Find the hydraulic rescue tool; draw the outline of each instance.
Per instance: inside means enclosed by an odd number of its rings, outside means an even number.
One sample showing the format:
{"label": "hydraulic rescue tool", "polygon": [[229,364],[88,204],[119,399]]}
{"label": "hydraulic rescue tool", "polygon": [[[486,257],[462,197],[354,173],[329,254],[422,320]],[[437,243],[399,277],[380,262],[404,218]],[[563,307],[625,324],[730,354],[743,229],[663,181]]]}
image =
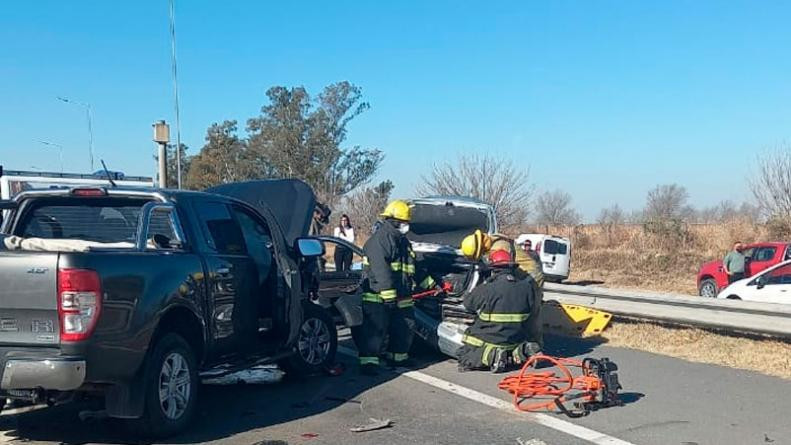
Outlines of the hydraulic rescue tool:
{"label": "hydraulic rescue tool", "polygon": [[[541,354],[537,354],[526,361],[518,374],[506,377],[497,386],[513,395],[513,405],[520,411],[534,412],[539,411],[558,411],[570,417],[581,417],[601,408],[623,405],[617,392],[622,388],[618,380],[617,365],[606,358],[597,359],[587,358],[580,360],[554,357]],[[551,365],[550,370],[536,371],[539,364],[543,365],[547,363]],[[575,375],[570,369],[580,370]]]}

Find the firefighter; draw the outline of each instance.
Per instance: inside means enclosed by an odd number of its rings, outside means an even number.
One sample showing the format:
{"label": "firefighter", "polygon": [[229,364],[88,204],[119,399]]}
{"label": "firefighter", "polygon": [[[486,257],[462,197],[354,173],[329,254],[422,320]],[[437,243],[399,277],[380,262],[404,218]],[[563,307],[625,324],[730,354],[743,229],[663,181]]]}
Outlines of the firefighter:
{"label": "firefighter", "polygon": [[483,233],[477,229],[474,233],[464,238],[461,244],[461,250],[466,257],[476,262],[489,252],[496,250],[503,250],[511,255],[511,261],[515,263],[518,269],[516,273],[522,278],[527,278],[534,284],[535,303],[532,308],[531,321],[529,328],[530,341],[537,343],[539,349],[543,347],[543,335],[540,317],[541,306],[543,299],[543,290],[544,278],[542,264],[522,249],[516,246],[514,240],[499,234],[491,235]]}
{"label": "firefighter", "polygon": [[523,363],[529,356],[539,352],[536,344],[530,341],[529,326],[534,313],[532,309],[536,302],[536,287],[533,280],[523,273],[519,273],[510,253],[506,250],[496,249],[489,254],[489,264],[492,268],[491,275],[480,285],[464,296],[463,303],[467,309],[477,314],[474,322],[467,330],[463,338],[464,345],[459,352],[459,370],[463,371],[488,368],[494,372],[502,372],[512,364]]}
{"label": "firefighter", "polygon": [[[378,228],[367,241],[364,246],[363,317],[362,325],[353,329],[353,336],[359,352],[360,373],[373,376],[378,373],[381,355],[394,366],[405,366],[409,358],[408,353],[412,344],[414,321],[412,293],[415,270],[415,255],[406,236],[412,211],[407,203],[398,199],[387,205],[381,215],[381,220]],[[382,350],[387,342],[387,351]]]}

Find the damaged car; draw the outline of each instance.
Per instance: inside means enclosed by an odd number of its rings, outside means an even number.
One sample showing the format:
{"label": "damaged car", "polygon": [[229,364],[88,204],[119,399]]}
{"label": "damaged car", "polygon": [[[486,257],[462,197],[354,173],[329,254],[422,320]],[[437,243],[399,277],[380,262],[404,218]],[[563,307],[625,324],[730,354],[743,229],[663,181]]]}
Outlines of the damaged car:
{"label": "damaged car", "polygon": [[[497,224],[493,208],[484,202],[464,197],[428,197],[411,200],[412,215],[408,237],[416,254],[417,267],[426,270],[435,278],[451,284],[453,290],[417,299],[415,303],[416,335],[433,347],[450,356],[456,356],[465,330],[475,319],[475,315],[464,308],[462,303],[463,295],[481,282],[483,273],[480,262],[471,261],[464,257],[459,247],[463,238],[476,230],[491,234],[497,233]],[[354,310],[342,300],[358,292],[363,272],[356,261],[348,272],[323,272],[319,293],[321,305],[338,313],[352,313],[345,318],[358,320]],[[362,258],[364,254],[362,248],[333,237],[320,237],[326,248],[332,245],[341,245],[353,251],[355,258]]]}
{"label": "damaged car", "polygon": [[173,435],[184,430],[196,413],[200,380],[274,362],[290,372],[313,374],[334,361],[338,336],[329,313],[309,300],[316,280],[315,260],[324,254],[321,243],[307,235],[315,204],[312,189],[300,181],[282,180],[229,184],[205,192],[96,186],[23,192],[4,206],[8,211],[0,241],[0,405],[8,399],[51,404],[69,401],[76,395],[88,393],[103,396],[108,416],[131,420],[136,432],[158,437]]}

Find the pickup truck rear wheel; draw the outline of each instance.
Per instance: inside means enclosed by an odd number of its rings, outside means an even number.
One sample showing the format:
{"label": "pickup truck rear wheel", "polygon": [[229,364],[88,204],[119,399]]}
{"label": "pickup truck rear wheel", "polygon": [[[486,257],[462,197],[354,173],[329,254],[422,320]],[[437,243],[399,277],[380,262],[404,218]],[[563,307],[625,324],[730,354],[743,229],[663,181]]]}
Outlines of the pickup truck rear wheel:
{"label": "pickup truck rear wheel", "polygon": [[312,303],[306,303],[304,307],[304,315],[300,330],[299,337],[295,346],[295,353],[279,363],[280,367],[287,373],[295,374],[300,376],[316,374],[334,362],[337,349],[337,332],[334,321],[326,309]]}
{"label": "pickup truck rear wheel", "polygon": [[718,295],[718,290],[716,282],[714,279],[706,279],[701,282],[699,290],[699,295],[703,297],[710,298],[714,298]]}
{"label": "pickup truck rear wheel", "polygon": [[147,361],[145,389],[146,395],[144,416],[141,420],[142,431],[147,437],[166,437],[174,435],[184,430],[192,419],[196,408],[199,381],[195,356],[189,344],[179,335],[171,333],[160,338]]}

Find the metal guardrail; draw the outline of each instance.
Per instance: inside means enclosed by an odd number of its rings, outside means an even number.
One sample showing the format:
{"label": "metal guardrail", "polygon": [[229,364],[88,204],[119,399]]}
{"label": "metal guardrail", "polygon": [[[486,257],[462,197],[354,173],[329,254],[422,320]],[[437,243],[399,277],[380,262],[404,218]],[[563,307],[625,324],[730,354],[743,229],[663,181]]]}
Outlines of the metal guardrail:
{"label": "metal guardrail", "polygon": [[677,294],[657,293],[634,290],[618,289],[571,285],[563,285],[547,283],[544,290],[544,300],[555,300],[562,303],[582,305],[624,316],[670,323],[721,329],[734,333],[767,335],[776,337],[791,338],[791,305],[749,302],[738,300],[722,300]]}

